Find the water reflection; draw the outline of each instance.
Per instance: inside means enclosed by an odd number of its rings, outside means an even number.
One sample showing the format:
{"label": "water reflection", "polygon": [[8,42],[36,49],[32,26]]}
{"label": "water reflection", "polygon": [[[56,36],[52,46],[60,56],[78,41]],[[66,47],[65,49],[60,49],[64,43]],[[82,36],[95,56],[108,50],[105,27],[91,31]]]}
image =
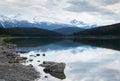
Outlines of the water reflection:
{"label": "water reflection", "polygon": [[82,43],[80,42],[87,44],[100,47],[108,48],[118,50],[120,50],[120,38],[112,39],[93,39],[87,38],[83,39],[77,38],[72,39],[77,42],[78,42]]}
{"label": "water reflection", "polygon": [[65,49],[63,50],[67,49],[80,46],[84,46],[84,44],[76,42],[75,42],[72,40],[65,39],[64,41],[62,38],[57,39],[59,38],[15,38],[8,41],[11,42],[15,44],[17,44],[18,47],[17,50],[22,50],[31,51],[35,51],[36,50],[37,51],[42,50],[40,51],[46,52],[48,50],[61,50]]}
{"label": "water reflection", "polygon": [[[41,78],[37,81],[120,81],[120,58],[119,60],[120,55],[120,51],[118,51],[111,49],[104,48],[92,46],[76,42],[75,42],[71,40],[61,40],[63,41],[53,42],[48,44],[48,43],[44,45],[40,45],[36,47],[28,46],[30,47],[21,46],[17,48],[18,50],[29,49],[30,51],[29,53],[21,54],[21,56],[24,56],[28,58],[27,62],[23,64],[27,65],[32,64],[36,69],[38,71],[41,73]],[[66,63],[65,74],[60,74],[52,73],[44,71],[42,67],[38,66],[44,61],[51,61],[60,62],[64,62]],[[105,44],[104,46],[106,46],[109,48],[113,48],[110,46]],[[36,54],[40,54],[40,56],[36,56]],[[43,53],[45,53],[45,56],[43,56]],[[32,59],[32,61],[29,60]],[[47,76],[47,78],[44,77]],[[99,42],[98,45],[99,47]],[[28,43],[27,41],[26,43]],[[97,43],[96,44],[97,46]]]}
{"label": "water reflection", "polygon": [[57,42],[63,39],[61,38],[14,38],[10,40],[7,41],[14,43],[15,45],[16,43],[18,47],[34,47],[43,46],[53,43]]}

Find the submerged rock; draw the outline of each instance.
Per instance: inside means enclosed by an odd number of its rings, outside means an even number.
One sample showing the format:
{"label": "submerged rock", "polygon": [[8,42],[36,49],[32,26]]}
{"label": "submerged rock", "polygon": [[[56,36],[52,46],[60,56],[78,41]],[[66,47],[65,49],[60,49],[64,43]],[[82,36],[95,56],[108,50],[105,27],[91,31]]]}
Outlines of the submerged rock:
{"label": "submerged rock", "polygon": [[62,80],[66,78],[66,75],[64,73],[52,72],[46,70],[46,69],[42,70],[46,73],[48,73],[52,76],[59,79],[63,79]]}
{"label": "submerged rock", "polygon": [[30,57],[35,57],[35,55],[30,55]]}

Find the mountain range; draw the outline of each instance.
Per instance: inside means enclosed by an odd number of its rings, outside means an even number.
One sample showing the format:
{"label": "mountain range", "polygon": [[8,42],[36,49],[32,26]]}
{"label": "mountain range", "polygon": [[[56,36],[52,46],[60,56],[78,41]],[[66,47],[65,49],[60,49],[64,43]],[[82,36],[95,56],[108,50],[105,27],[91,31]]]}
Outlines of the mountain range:
{"label": "mountain range", "polygon": [[112,37],[110,36],[115,37],[119,37],[120,35],[120,23],[116,23],[118,24],[115,24],[104,26],[99,27],[95,28],[88,29],[84,30],[86,29],[82,29],[78,28],[80,29],[73,27],[63,28],[52,31],[54,30],[50,31],[52,30],[49,30],[40,28],[36,28],[30,27],[29,28],[25,27],[21,27],[5,28],[0,28],[0,35],[6,35],[22,37],[45,37],[43,36],[47,37],[58,36],[69,35],[73,35],[74,38],[74,36],[81,37],[81,36],[84,37],[82,36],[86,37],[84,36],[92,37],[90,36],[95,37],[93,36],[98,37],[100,36],[105,37],[103,36]]}
{"label": "mountain range", "polygon": [[[110,25],[95,27],[96,26],[95,24],[91,25],[88,25],[83,22],[77,21],[78,20],[73,20],[70,22],[71,24],[58,23],[44,22],[40,22],[38,21],[32,22],[25,20],[18,20],[14,18],[10,18],[2,15],[0,17],[0,34],[2,34],[14,36],[60,36],[65,35],[82,36],[114,36],[112,35],[116,36],[120,36],[120,23]],[[82,27],[77,27],[77,26],[81,26]]]}
{"label": "mountain range", "polygon": [[20,20],[15,17],[13,17],[13,18],[2,15],[0,15],[0,27],[8,28],[17,27],[29,27],[27,28],[31,27],[35,27],[49,30],[53,30],[61,28],[74,27],[80,27],[85,29],[88,28],[97,27],[95,26],[97,25],[93,24],[90,25],[80,21],[75,20],[75,19],[71,21],[69,22],[71,23],[63,23],[57,22],[53,22],[39,21],[40,19],[39,18],[35,20],[35,18],[33,18],[33,21],[26,20],[22,19]]}
{"label": "mountain range", "polygon": [[2,24],[0,22],[0,28],[3,28]]}

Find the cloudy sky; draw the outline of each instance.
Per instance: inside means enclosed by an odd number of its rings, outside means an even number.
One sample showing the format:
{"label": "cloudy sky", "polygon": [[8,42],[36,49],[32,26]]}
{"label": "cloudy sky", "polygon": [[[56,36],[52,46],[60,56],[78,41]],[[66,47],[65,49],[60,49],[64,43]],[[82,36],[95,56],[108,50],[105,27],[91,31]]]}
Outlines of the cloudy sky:
{"label": "cloudy sky", "polygon": [[42,20],[46,20],[56,22],[69,22],[74,19],[79,20],[77,21],[82,21],[86,23],[92,23],[90,24],[96,23],[98,25],[102,25],[116,23],[120,22],[120,0],[0,0],[0,15],[4,15],[10,17],[18,17],[18,16],[22,18],[30,20],[30,19],[35,18],[40,18]]}

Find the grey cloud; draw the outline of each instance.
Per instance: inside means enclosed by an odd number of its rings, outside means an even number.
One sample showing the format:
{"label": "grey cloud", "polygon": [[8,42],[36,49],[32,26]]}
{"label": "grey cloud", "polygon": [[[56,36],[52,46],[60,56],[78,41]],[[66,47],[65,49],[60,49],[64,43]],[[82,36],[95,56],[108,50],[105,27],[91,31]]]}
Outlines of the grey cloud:
{"label": "grey cloud", "polygon": [[95,7],[91,5],[84,1],[75,1],[72,0],[68,2],[71,4],[70,6],[66,8],[66,10],[76,12],[83,12],[87,11],[88,12],[95,11],[97,9]]}
{"label": "grey cloud", "polygon": [[47,5],[56,6],[57,6],[57,5],[54,0],[47,0],[46,3]]}
{"label": "grey cloud", "polygon": [[[27,15],[29,19],[35,16],[49,16],[57,18],[61,20],[65,20],[67,23],[69,18],[70,19],[72,20],[75,19],[79,20],[81,19],[77,16],[80,15],[82,16],[86,15],[86,16],[90,15],[91,17],[89,18],[93,18],[91,20],[92,23],[92,21],[97,23],[101,22],[105,23],[104,22],[100,20],[101,21],[96,21],[96,16],[97,18],[99,14],[99,18],[101,19],[106,17],[106,21],[110,20],[111,23],[111,20],[114,20],[118,22],[120,21],[120,15],[119,17],[120,11],[117,7],[116,8],[117,4],[115,4],[120,2],[120,0],[0,0],[0,8],[1,14],[5,15],[10,16],[20,13],[24,15],[27,19]],[[89,23],[89,19],[87,20],[86,18],[88,17],[84,17],[83,20],[85,19],[87,23],[88,21]],[[108,5],[112,6],[110,8],[106,8],[106,4],[108,7]],[[82,12],[87,13],[83,15]],[[73,15],[75,14],[79,14],[77,15]],[[115,5],[112,5],[113,4]],[[74,12],[76,13],[73,13]]]}
{"label": "grey cloud", "polygon": [[95,13],[103,15],[109,15],[107,14],[111,15],[114,15],[115,13],[107,9],[103,8],[100,7],[102,6],[97,5],[99,6],[94,5],[94,3],[92,4],[91,5],[90,1],[86,0],[75,0],[77,1],[73,0],[71,0],[68,2],[70,5],[70,6],[66,8],[65,9],[65,10],[73,12],[81,12],[79,13],[85,12],[89,13],[93,13],[97,14]]}
{"label": "grey cloud", "polygon": [[87,2],[85,1],[75,1],[72,0],[68,2],[71,4],[68,8],[65,8],[69,11],[79,12],[83,12],[87,11],[88,12],[92,12],[97,10],[96,7],[95,7]]}
{"label": "grey cloud", "polygon": [[100,0],[96,1],[99,2],[104,5],[112,5],[120,2],[120,0]]}
{"label": "grey cloud", "polygon": [[63,0],[47,0],[45,4],[46,8],[50,9],[54,9],[53,10],[59,7],[59,6],[62,1]]}

